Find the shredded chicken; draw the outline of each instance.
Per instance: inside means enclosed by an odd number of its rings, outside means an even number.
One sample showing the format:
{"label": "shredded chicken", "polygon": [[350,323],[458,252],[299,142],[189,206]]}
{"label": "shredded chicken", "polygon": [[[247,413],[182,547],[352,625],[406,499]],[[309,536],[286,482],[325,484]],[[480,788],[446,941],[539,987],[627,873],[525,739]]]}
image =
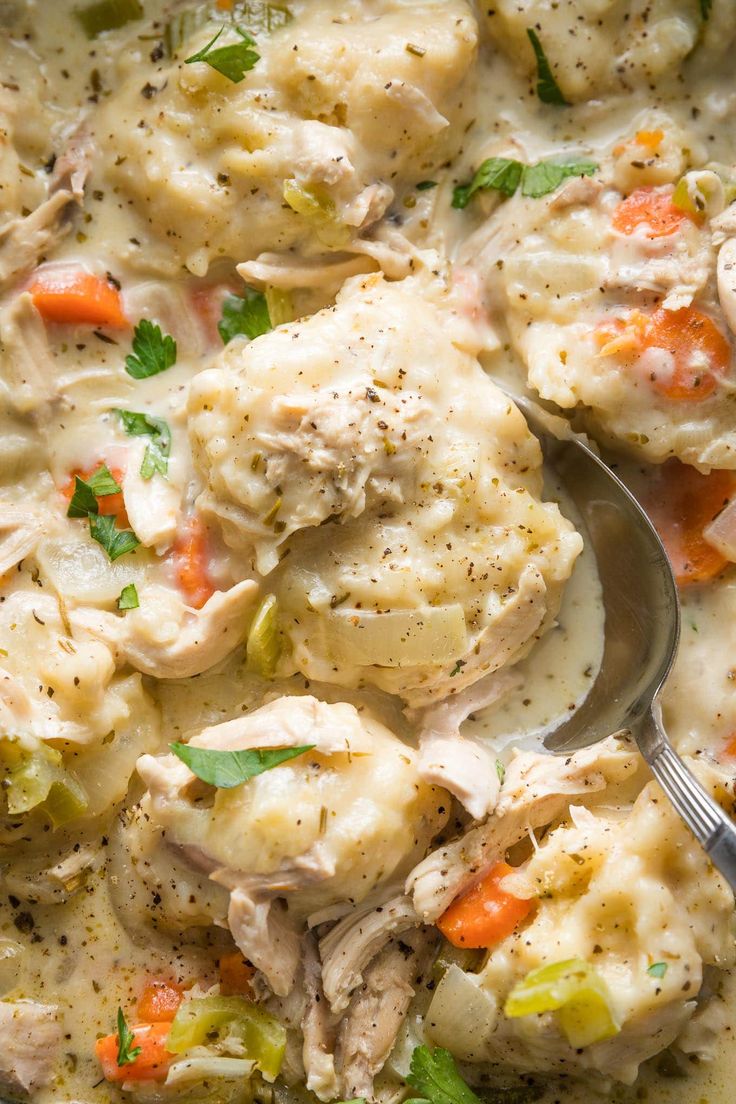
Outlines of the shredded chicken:
{"label": "shredded chicken", "polygon": [[610,780],[619,780],[636,771],[639,762],[635,753],[613,736],[597,745],[574,753],[565,758],[525,751],[517,752],[507,769],[499,800],[493,815],[481,825],[470,830],[465,835],[433,852],[412,871],[407,880],[407,893],[411,894],[417,912],[426,923],[436,920],[456,896],[478,879],[486,868],[503,857],[508,848],[522,839],[533,829],[546,824],[560,815],[573,796],[594,794],[604,789]]}
{"label": "shredded chicken", "polygon": [[48,1083],[57,1059],[62,1040],[62,1027],[58,1020],[56,1007],[27,1000],[21,1000],[16,1002],[0,1001],[0,1089],[13,1096],[32,1092]]}
{"label": "shredded chicken", "polygon": [[334,1053],[337,1020],[331,1013],[323,990],[321,968],[314,936],[310,934],[303,939],[304,988],[306,1001],[301,1023],[303,1038],[302,1056],[306,1075],[306,1087],[322,1100],[335,1100],[339,1095],[339,1087],[335,1069]]}
{"label": "shredded chicken", "polygon": [[8,397],[14,409],[20,414],[29,414],[54,399],[56,371],[51,357],[44,323],[34,305],[30,294],[25,292],[12,299],[0,312],[0,344],[3,354],[0,375],[8,390]]}

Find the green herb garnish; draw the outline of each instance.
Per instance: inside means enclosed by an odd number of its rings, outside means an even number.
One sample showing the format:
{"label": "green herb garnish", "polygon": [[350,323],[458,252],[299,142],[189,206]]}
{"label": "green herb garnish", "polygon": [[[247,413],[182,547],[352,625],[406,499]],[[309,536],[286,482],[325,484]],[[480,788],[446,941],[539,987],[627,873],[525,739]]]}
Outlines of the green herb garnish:
{"label": "green herb garnish", "polygon": [[270,769],[313,749],[315,745],[306,745],[294,748],[241,750],[229,751],[205,748],[179,743],[173,743],[169,745],[172,752],[187,765],[196,776],[205,782],[218,788],[226,789],[233,788]]}
{"label": "green herb garnish", "polygon": [[242,297],[231,293],[223,301],[221,318],[218,324],[218,331],[225,345],[236,336],[245,335],[251,340],[263,334],[271,331],[273,327],[265,294],[246,287]]}
{"label": "green herb garnish", "polygon": [[660,979],[664,977],[667,971],[668,965],[666,962],[658,962],[651,965],[647,968],[647,973],[652,977]]}
{"label": "green herb garnish", "polygon": [[121,488],[104,463],[86,481],[75,475],[75,488],[67,512],[67,516],[73,518],[84,518],[99,512],[99,505],[96,498],[119,493]]}
{"label": "green herb garnish", "polygon": [[133,1063],[140,1054],[142,1049],[140,1046],[136,1047],[132,1047],[135,1037],[128,1027],[122,1010],[119,1006],[117,1016],[118,1051],[117,1058],[117,1063],[118,1067]]}
{"label": "green herb garnish", "polygon": [[453,192],[452,206],[457,209],[465,208],[474,194],[480,190],[495,190],[508,197],[514,194],[520,185],[522,196],[539,198],[554,191],[567,178],[578,176],[591,176],[598,168],[598,164],[584,159],[559,160],[555,159],[544,160],[528,166],[516,160],[503,158],[490,158],[482,163],[469,184],[457,186]]}
{"label": "green herb garnish", "polygon": [[102,546],[112,561],[136,548],[141,543],[132,530],[117,530],[115,523],[115,517],[110,515],[89,514],[90,534],[94,540]]}
{"label": "green herb garnish", "polygon": [[410,1072],[406,1080],[411,1087],[421,1094],[419,1099],[427,1101],[431,1104],[481,1104],[480,1099],[463,1080],[458,1072],[454,1059],[448,1050],[439,1047],[432,1049],[422,1044],[413,1051],[410,1064]]}
{"label": "green herb garnish", "polygon": [[117,29],[134,20],[141,19],[144,13],[140,0],[99,0],[82,8],[75,9],[73,14],[82,27],[88,39],[93,39],[107,31]]}
{"label": "green herb garnish", "polygon": [[211,40],[200,50],[185,60],[185,65],[203,61],[234,83],[238,83],[244,79],[245,73],[251,70],[261,57],[253,48],[256,44],[252,36],[237,25],[232,28],[243,41],[214,49],[212,48],[228,25],[223,25]]}
{"label": "green herb garnish", "polygon": [[420,191],[424,191],[433,189],[438,186],[438,182],[433,180],[423,180],[416,184],[416,190]]}
{"label": "green herb garnish", "polygon": [[537,66],[537,85],[536,89],[538,97],[542,103],[560,106],[570,106],[557,83],[536,31],[531,28],[527,28],[527,33],[535,55]]}
{"label": "green herb garnish", "polygon": [[171,446],[171,431],[165,420],[143,412],[136,412],[117,409],[114,411],[120,418],[126,433],[131,436],[143,436],[151,438],[146,447],[140,470],[141,478],[149,480],[155,472],[165,477],[168,471],[168,462]]}
{"label": "green herb garnish", "polygon": [[134,583],[130,583],[123,588],[117,602],[117,606],[120,611],[124,611],[139,608],[139,601],[137,589]]}
{"label": "green herb garnish", "polygon": [[135,327],[132,345],[133,353],[126,357],[125,368],[129,375],[135,379],[144,379],[156,375],[169,368],[176,362],[177,348],[175,340],[169,335],[164,335],[159,326],[146,319],[142,319]]}

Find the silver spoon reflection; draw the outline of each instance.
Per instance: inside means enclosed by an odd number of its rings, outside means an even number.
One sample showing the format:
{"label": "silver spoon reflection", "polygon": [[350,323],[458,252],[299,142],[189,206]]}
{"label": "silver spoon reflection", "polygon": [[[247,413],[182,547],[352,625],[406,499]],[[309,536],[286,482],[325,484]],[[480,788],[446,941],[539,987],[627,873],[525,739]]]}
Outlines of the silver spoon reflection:
{"label": "silver spoon reflection", "polygon": [[674,750],[663,727],[658,696],[671,669],[679,641],[680,615],[677,587],[664,547],[649,519],[627,488],[584,442],[572,435],[559,438],[549,429],[549,417],[531,400],[513,395],[514,400],[542,445],[546,464],[556,472],[584,522],[586,538],[595,555],[601,585],[605,617],[605,641],[600,671],[586,698],[564,722],[545,737],[545,747],[558,755],[591,745],[618,731],[628,730],[671,803],[736,893],[736,826],[690,772]]}

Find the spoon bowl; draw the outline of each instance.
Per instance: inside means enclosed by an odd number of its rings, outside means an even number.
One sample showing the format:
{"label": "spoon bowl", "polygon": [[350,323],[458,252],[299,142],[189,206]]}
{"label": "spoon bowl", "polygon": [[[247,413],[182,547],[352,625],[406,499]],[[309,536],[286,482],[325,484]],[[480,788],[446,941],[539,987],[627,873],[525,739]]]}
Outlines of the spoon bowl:
{"label": "spoon bowl", "polygon": [[618,731],[629,730],[667,797],[732,887],[736,892],[736,826],[691,773],[673,749],[663,726],[658,696],[671,669],[679,642],[680,614],[677,586],[664,547],[650,520],[630,491],[582,440],[570,432],[558,435],[550,427],[551,417],[528,398],[512,396],[541,444],[546,464],[553,468],[579,512],[588,542],[596,558],[605,616],[605,643],[599,672],[585,699],[544,741],[546,749],[560,755],[591,745]]}

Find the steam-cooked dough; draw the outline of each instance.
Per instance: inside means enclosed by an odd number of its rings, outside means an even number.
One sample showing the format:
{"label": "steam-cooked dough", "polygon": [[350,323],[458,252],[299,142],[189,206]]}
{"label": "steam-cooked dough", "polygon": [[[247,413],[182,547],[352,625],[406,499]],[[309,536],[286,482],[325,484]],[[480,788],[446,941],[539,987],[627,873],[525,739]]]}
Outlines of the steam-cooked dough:
{"label": "steam-cooked dough", "polygon": [[345,685],[370,682],[418,704],[453,693],[518,657],[550,624],[581,542],[554,505],[541,502],[540,452],[517,409],[484,374],[468,351],[439,290],[410,281],[395,285],[373,276],[348,281],[334,307],[247,344],[231,343],[216,366],[194,379],[188,401],[194,457],[208,485],[197,505],[220,519],[226,541],[270,580],[283,610],[282,626],[293,651],[284,661],[312,677]]}

